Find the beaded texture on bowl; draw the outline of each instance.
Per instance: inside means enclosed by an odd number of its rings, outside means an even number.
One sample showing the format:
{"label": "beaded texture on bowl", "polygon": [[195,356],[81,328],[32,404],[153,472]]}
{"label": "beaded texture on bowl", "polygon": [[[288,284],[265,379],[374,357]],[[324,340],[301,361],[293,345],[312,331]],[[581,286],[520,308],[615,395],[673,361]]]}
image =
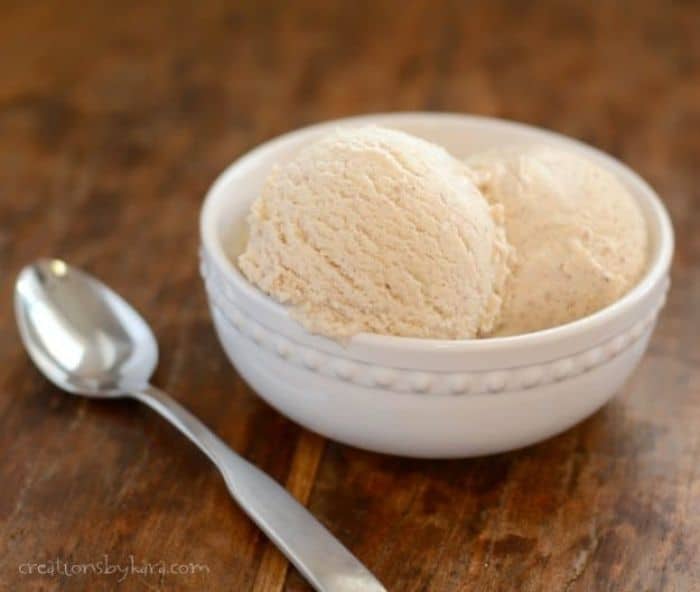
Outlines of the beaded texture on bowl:
{"label": "beaded texture on bowl", "polygon": [[289,363],[309,371],[361,386],[377,387],[399,393],[459,396],[493,394],[526,390],[558,382],[584,373],[615,358],[641,338],[653,327],[659,312],[664,306],[668,284],[663,296],[650,313],[621,334],[590,349],[543,364],[522,366],[496,371],[472,372],[419,372],[371,364],[337,357],[296,342],[271,330],[241,310],[220,274],[204,253],[200,251],[200,270],[206,284],[214,314],[220,315],[231,329],[244,338],[252,340],[261,347]]}

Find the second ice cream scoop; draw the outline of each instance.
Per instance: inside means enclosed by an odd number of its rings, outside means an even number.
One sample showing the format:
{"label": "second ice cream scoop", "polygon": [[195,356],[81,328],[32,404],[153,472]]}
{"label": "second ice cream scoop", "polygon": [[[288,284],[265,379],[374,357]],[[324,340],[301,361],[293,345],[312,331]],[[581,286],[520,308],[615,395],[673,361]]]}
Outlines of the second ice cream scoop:
{"label": "second ice cream scoop", "polygon": [[639,207],[624,186],[614,175],[579,155],[542,145],[525,145],[496,150],[473,156],[467,160],[475,181],[489,202],[503,207],[507,237],[516,252],[516,262],[509,280],[497,331],[498,335],[515,335],[549,328],[576,320],[600,310],[622,297],[642,277],[647,261],[647,228]]}

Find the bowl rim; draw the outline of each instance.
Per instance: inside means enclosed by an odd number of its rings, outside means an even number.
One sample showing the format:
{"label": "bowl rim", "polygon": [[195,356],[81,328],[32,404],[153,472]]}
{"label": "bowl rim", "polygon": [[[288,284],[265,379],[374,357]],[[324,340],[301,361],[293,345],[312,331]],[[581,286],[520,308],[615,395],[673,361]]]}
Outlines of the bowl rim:
{"label": "bowl rim", "polygon": [[523,347],[541,346],[597,329],[629,311],[642,301],[668,275],[674,248],[674,236],[670,218],[661,200],[649,184],[638,174],[616,158],[584,142],[544,128],[506,119],[451,112],[404,111],[400,112],[366,114],[323,121],[275,136],[243,154],[224,169],[207,191],[200,213],[200,234],[202,247],[228,283],[255,305],[276,313],[295,324],[310,337],[330,339],[322,335],[309,332],[292,317],[287,308],[251,284],[240,272],[226,254],[219,238],[217,228],[217,204],[225,194],[222,189],[228,185],[229,178],[237,174],[239,168],[256,159],[260,153],[271,150],[280,144],[293,142],[302,136],[338,125],[381,124],[435,120],[468,122],[474,126],[508,128],[536,134],[547,140],[570,146],[579,153],[587,154],[618,176],[624,176],[637,193],[644,194],[650,205],[651,216],[658,228],[658,243],[644,275],[631,290],[621,298],[595,313],[562,325],[538,331],[510,336],[448,340],[408,337],[363,333],[352,336],[345,344],[351,346],[390,349],[400,353],[442,350],[465,352],[487,352]]}

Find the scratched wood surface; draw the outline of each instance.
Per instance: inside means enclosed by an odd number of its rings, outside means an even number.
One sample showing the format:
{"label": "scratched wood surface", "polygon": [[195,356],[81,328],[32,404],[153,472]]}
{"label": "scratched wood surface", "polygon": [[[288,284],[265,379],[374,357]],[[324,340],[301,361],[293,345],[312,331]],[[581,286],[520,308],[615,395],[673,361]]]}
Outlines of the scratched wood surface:
{"label": "scratched wood surface", "polygon": [[[146,409],[130,402],[99,403],[70,398],[49,385],[33,368],[18,343],[11,311],[11,289],[19,267],[39,255],[58,255],[101,276],[139,308],[155,329],[163,351],[155,382],[180,399],[236,449],[285,484],[394,591],[688,591],[700,589],[700,77],[700,8],[694,2],[399,2],[111,2],[3,0],[0,5],[0,590],[161,590],[308,591],[233,503],[216,471],[184,438]],[[614,402],[573,430],[527,450],[476,460],[432,462],[392,458],[355,450],[309,435],[262,403],[228,365],[211,328],[197,271],[197,213],[207,186],[227,163],[266,138],[311,122],[355,113],[411,109],[450,110],[506,117],[545,126],[592,143],[631,164],[658,189],[673,217],[678,240],[670,299],[642,366]],[[38,565],[59,559],[72,566],[104,561],[114,565],[155,563],[156,573],[40,575]],[[160,564],[205,564],[207,570],[186,574],[157,573]]]}

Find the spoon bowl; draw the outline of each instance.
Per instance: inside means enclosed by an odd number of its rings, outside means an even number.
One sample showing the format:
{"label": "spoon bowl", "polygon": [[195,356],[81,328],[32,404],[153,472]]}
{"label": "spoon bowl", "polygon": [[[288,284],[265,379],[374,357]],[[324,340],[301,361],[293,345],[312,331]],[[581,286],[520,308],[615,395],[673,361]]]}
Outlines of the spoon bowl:
{"label": "spoon bowl", "polygon": [[17,281],[15,293],[15,311],[22,340],[35,364],[56,386],[71,393],[94,397],[110,397],[121,396],[146,386],[157,364],[158,358],[158,347],[152,332],[142,317],[118,295],[98,280],[58,259],[42,259],[22,269]]}

